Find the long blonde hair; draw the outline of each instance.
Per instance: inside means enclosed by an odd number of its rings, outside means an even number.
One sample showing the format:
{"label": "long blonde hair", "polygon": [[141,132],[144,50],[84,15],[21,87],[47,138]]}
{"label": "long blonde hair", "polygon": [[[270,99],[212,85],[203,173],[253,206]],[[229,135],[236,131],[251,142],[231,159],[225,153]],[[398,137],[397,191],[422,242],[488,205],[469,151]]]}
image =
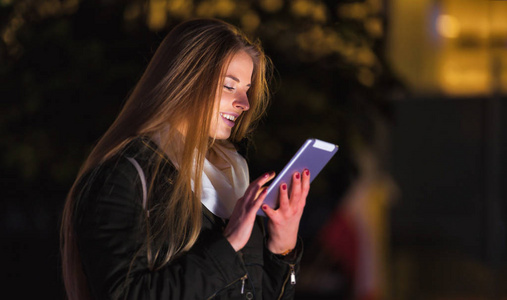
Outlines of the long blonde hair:
{"label": "long blonde hair", "polygon": [[[200,199],[201,177],[205,156],[210,146],[210,125],[214,118],[215,99],[219,98],[225,71],[233,55],[242,50],[250,55],[254,64],[251,85],[248,94],[250,109],[242,114],[236,122],[229,139],[234,143],[241,141],[252,131],[253,126],[266,110],[268,99],[267,74],[271,66],[258,41],[252,42],[234,26],[219,20],[197,19],[179,24],[164,38],[142,76],[116,119],[94,148],[84,163],[67,197],[62,217],[61,232],[61,243],[63,278],[69,299],[85,299],[89,297],[86,279],[82,270],[73,223],[76,199],[80,195],[77,186],[86,173],[97,167],[118,153],[135,137],[152,135],[164,131],[161,148],[170,147],[173,139],[177,134],[175,129],[185,125],[185,135],[178,163],[178,170],[172,191],[162,201],[162,209],[154,210],[153,220],[147,228],[145,247],[149,268],[155,270],[165,265],[175,257],[191,248],[199,236],[202,215]],[[164,162],[158,154],[151,158],[153,167],[154,177]],[[191,192],[193,179],[195,193]]]}

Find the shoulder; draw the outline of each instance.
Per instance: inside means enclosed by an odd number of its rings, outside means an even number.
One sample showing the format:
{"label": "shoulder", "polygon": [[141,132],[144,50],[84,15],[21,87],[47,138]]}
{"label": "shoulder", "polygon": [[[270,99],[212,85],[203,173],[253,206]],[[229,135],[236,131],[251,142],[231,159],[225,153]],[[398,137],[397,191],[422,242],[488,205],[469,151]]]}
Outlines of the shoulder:
{"label": "shoulder", "polygon": [[141,136],[134,139],[126,145],[118,155],[121,158],[133,165],[139,164],[144,172],[146,172],[148,176],[156,170],[157,173],[165,173],[166,175],[169,173],[174,173],[176,169],[168,157],[162,149],[160,149],[158,145],[148,137]]}
{"label": "shoulder", "polygon": [[[172,191],[172,184],[177,173],[174,167],[164,155],[155,143],[145,137],[139,137],[132,140],[115,155],[109,159],[85,173],[79,181],[74,191],[76,202],[77,215],[83,215],[84,211],[92,214],[113,207],[123,207],[122,210],[138,211],[146,204],[144,196],[147,192],[147,201],[153,205]],[[143,188],[143,180],[141,176],[144,176],[145,185]]]}
{"label": "shoulder", "polygon": [[136,186],[138,179],[138,172],[134,165],[130,162],[126,156],[122,155],[118,155],[91,169],[80,179],[76,192],[76,197],[78,200],[78,204],[87,206],[95,204],[98,202],[106,202],[112,199],[133,199],[136,194]]}
{"label": "shoulder", "polygon": [[155,169],[156,157],[160,154],[156,145],[147,138],[139,137],[131,141],[115,155],[102,163],[89,170],[83,175],[78,184],[77,195],[80,198],[96,198],[99,193],[110,195],[108,194],[118,193],[136,195],[140,188],[140,175],[141,171],[149,181],[153,169]]}

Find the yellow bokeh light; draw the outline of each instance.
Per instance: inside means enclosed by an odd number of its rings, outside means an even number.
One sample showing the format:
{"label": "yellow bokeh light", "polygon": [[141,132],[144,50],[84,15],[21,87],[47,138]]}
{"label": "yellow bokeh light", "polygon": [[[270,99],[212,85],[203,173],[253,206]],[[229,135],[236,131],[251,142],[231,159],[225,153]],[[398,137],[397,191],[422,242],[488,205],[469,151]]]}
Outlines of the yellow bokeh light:
{"label": "yellow bokeh light", "polygon": [[249,11],[242,16],[241,19],[242,28],[247,32],[252,32],[256,29],[257,29],[260,23],[260,19],[258,15],[255,12]]}
{"label": "yellow bokeh light", "polygon": [[229,17],[233,15],[234,11],[236,8],[236,4],[234,1],[230,0],[218,0],[214,2],[215,10],[215,11],[218,16],[225,17]]}
{"label": "yellow bokeh light", "polygon": [[383,36],[383,28],[382,19],[380,18],[369,18],[365,23],[365,27],[368,32],[371,36],[375,38],[379,38]]}
{"label": "yellow bokeh light", "polygon": [[200,3],[199,3],[197,7],[196,12],[197,16],[202,17],[213,17],[214,15],[213,5],[209,2],[208,1],[204,1]]}
{"label": "yellow bokeh light", "polygon": [[453,56],[446,59],[441,67],[440,73],[441,83],[441,87],[444,92],[451,95],[480,95],[489,93],[491,89],[491,75],[488,71],[488,57],[487,52],[474,51],[472,57],[472,52],[459,55],[455,52]]}
{"label": "yellow bokeh light", "polygon": [[436,24],[437,30],[441,36],[448,38],[456,38],[459,36],[460,30],[460,24],[459,20],[455,17],[450,15],[440,15],[437,19]]}
{"label": "yellow bokeh light", "polygon": [[310,1],[302,0],[296,0],[291,3],[291,10],[294,15],[302,17],[307,16],[308,16],[309,12],[312,8],[312,3],[308,2]]}
{"label": "yellow bokeh light", "polygon": [[346,4],[338,6],[338,15],[342,17],[347,18],[359,20],[365,19],[368,15],[368,10],[366,4],[362,3],[353,3],[349,4]]}
{"label": "yellow bokeh light", "polygon": [[377,61],[377,59],[375,55],[370,48],[366,47],[359,47],[355,52],[356,57],[355,58],[355,62],[360,65],[365,66],[371,67],[375,65]]}
{"label": "yellow bokeh light", "polygon": [[203,1],[198,4],[196,11],[197,16],[204,17],[229,17],[233,15],[239,5],[235,2],[231,0],[212,0],[210,1]]}
{"label": "yellow bokeh light", "polygon": [[313,6],[312,17],[315,21],[324,23],[325,22],[327,21],[327,11],[326,7],[322,4],[317,5]]}
{"label": "yellow bokeh light", "polygon": [[151,0],[149,4],[148,23],[149,28],[153,30],[159,30],[163,28],[165,26],[167,17],[166,1],[164,0]]}
{"label": "yellow bokeh light", "polygon": [[301,50],[310,54],[312,58],[317,58],[328,55],[339,54],[349,61],[356,63],[361,63],[364,65],[372,65],[376,60],[376,58],[369,56],[369,53],[362,52],[358,57],[358,51],[357,47],[349,43],[347,44],[338,33],[337,33],[332,29],[316,25],[311,28],[298,34],[297,39],[297,43]]}
{"label": "yellow bokeh light", "polygon": [[291,3],[291,11],[295,16],[300,17],[305,17],[310,18],[317,22],[323,23],[327,21],[327,9],[325,5],[320,2],[315,1],[301,0],[296,0]]}
{"label": "yellow bokeh light", "polygon": [[193,1],[185,0],[172,0],[167,2],[167,9],[170,14],[176,16],[184,18],[186,18],[190,17],[192,12],[193,6]]}
{"label": "yellow bokeh light", "polygon": [[283,7],[283,0],[260,0],[260,2],[259,3],[262,9],[268,12],[275,12],[279,10]]}

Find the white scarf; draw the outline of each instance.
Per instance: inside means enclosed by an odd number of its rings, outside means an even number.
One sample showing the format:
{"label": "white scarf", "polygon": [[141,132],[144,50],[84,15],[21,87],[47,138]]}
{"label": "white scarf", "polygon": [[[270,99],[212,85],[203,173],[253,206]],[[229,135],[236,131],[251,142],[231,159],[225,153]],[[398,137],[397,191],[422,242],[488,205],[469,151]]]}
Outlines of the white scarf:
{"label": "white scarf", "polygon": [[210,149],[208,154],[204,163],[202,178],[202,187],[201,202],[205,207],[217,216],[228,219],[231,215],[238,199],[244,195],[249,183],[249,175],[248,166],[245,159],[238,153],[233,145],[228,141],[216,141],[212,148]]}
{"label": "white scarf", "polygon": [[[224,140],[216,140],[206,157],[203,168],[201,202],[204,206],[214,214],[219,217],[228,219],[231,215],[238,199],[243,196],[249,184],[249,173],[248,166],[245,159],[239,154],[231,142]],[[169,149],[165,152],[176,168],[179,168],[174,149]],[[153,140],[160,142],[160,136],[156,135]],[[174,147],[181,147],[181,144],[175,141]],[[192,191],[194,188],[194,184],[192,179]]]}

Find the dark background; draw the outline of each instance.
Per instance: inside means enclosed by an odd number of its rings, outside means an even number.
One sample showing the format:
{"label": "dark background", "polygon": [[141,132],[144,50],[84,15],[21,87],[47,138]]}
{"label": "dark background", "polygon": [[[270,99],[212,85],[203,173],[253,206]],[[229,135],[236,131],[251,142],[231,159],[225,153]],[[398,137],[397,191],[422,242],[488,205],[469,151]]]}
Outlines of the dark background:
{"label": "dark background", "polygon": [[[317,270],[319,284],[307,279],[298,284],[298,299],[500,299],[507,294],[502,284],[507,278],[505,189],[507,133],[505,126],[505,95],[499,90],[472,96],[414,92],[392,69],[386,54],[390,28],[390,1],[158,1],[74,0],[2,1],[0,5],[0,164],[2,172],[1,253],[4,261],[0,278],[7,296],[11,290],[19,299],[38,297],[63,299],[59,251],[59,221],[65,197],[83,160],[113,120],[165,34],[180,21],[197,16],[221,18],[243,28],[247,33],[260,38],[276,69],[272,84],[273,100],[267,115],[259,126],[249,152],[251,177],[255,177],[267,170],[279,170],[306,138],[313,137],[340,144],[340,151],[314,183],[301,226],[301,232],[307,251],[301,270]],[[365,176],[387,188],[388,204],[376,214],[384,225],[382,233],[373,238],[383,251],[375,260],[384,267],[369,274],[383,282],[374,284],[374,294],[369,298],[357,292],[360,280],[347,272],[344,261],[323,250],[321,229],[340,211],[351,188]],[[379,205],[366,204],[365,209]]]}

